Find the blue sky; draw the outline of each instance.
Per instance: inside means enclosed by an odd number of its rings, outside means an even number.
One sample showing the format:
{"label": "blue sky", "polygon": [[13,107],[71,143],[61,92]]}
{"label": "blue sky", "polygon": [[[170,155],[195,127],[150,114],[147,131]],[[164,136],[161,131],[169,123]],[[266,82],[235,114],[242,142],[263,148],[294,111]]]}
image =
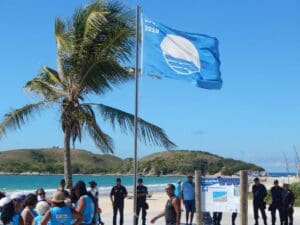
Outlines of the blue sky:
{"label": "blue sky", "polygon": [[[147,77],[142,78],[140,84],[140,114],[143,118],[164,128],[170,138],[178,145],[178,149],[202,150],[228,157],[256,163],[271,171],[284,171],[283,151],[287,154],[290,164],[290,169],[294,170],[295,163],[293,145],[297,146],[300,152],[300,38],[300,2],[296,0],[279,1],[269,0],[226,1],[160,0],[143,1],[129,0],[124,2],[131,7],[140,4],[147,17],[179,30],[205,34],[217,37],[220,43],[221,70],[224,83],[222,90],[206,90],[197,88],[187,83],[168,79],[158,80]],[[83,0],[48,1],[26,0],[1,0],[0,5],[0,61],[1,73],[0,78],[1,116],[9,110],[34,101],[34,96],[29,96],[22,87],[25,83],[37,74],[42,64],[56,68],[56,53],[54,35],[54,21],[56,16],[70,17],[74,9],[88,2]],[[10,132],[0,143],[0,150],[37,147],[63,146],[63,138],[59,123],[59,114],[56,109],[48,110],[25,125],[22,130]],[[92,101],[108,104],[133,113],[134,105],[134,87],[132,82],[119,87],[103,97],[91,97]],[[118,129],[114,131],[104,123],[102,128],[115,139],[115,154],[121,157],[131,157],[133,150],[133,135],[122,135]],[[164,149],[154,146],[147,146],[139,143],[139,156],[149,154]],[[76,147],[97,152],[92,142],[87,138],[81,144],[76,142]]]}

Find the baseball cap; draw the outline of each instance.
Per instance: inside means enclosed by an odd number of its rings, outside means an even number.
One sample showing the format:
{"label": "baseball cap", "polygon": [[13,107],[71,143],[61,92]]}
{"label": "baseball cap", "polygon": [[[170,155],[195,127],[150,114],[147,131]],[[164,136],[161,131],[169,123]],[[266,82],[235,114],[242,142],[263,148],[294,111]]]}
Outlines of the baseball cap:
{"label": "baseball cap", "polygon": [[116,182],[121,182],[121,178],[116,178]]}
{"label": "baseball cap", "polygon": [[138,183],[142,183],[143,181],[142,177],[141,179],[140,177],[138,180]]}
{"label": "baseball cap", "polygon": [[18,193],[14,193],[9,197],[13,200],[18,200],[22,201],[25,200],[25,194],[21,193],[20,193],[16,192]]}
{"label": "baseball cap", "polygon": [[91,185],[97,186],[96,185],[98,184],[94,181],[89,181],[91,182],[87,182]]}

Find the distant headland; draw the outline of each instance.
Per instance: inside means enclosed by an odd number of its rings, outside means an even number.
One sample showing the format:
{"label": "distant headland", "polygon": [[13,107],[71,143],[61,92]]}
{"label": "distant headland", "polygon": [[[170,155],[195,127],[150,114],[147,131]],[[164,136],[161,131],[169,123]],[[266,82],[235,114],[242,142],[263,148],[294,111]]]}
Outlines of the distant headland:
{"label": "distant headland", "polygon": [[[175,175],[177,176],[184,175],[195,170],[201,170],[208,175],[216,174],[223,175],[232,175],[241,170],[264,171],[262,167],[249,163],[229,158],[225,158],[208,152],[201,151],[179,150],[172,150],[151,154],[141,158],[138,162],[138,173],[143,176],[168,175]],[[4,151],[0,152],[0,174],[3,173],[36,175],[45,174],[63,174],[63,150],[54,146],[53,148],[33,149],[23,149]],[[72,157],[72,174],[101,174],[105,175],[116,174],[128,175],[132,174],[133,158],[122,159],[116,156],[108,154],[97,154],[84,150],[75,149],[71,151]]]}

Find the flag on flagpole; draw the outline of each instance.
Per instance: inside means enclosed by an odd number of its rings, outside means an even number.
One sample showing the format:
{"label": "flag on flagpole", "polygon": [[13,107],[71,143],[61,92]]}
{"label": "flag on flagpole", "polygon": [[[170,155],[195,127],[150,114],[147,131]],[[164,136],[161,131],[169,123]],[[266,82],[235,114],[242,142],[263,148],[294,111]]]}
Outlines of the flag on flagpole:
{"label": "flag on flagpole", "polygon": [[218,41],[216,38],[205,35],[178,31],[144,17],[142,17],[142,32],[143,38],[142,42],[143,46],[142,61],[142,74],[159,77],[166,77],[175,79],[188,81],[201,88],[210,89],[221,89],[222,84],[218,46]]}

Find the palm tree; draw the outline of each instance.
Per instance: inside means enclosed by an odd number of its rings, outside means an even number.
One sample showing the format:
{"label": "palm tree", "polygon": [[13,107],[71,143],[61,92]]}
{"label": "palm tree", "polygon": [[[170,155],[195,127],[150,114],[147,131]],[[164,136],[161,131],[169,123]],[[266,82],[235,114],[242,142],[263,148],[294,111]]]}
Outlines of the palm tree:
{"label": "palm tree", "polygon": [[[103,131],[96,119],[97,114],[114,127],[118,124],[123,132],[133,131],[133,115],[118,109],[99,103],[93,103],[85,101],[87,95],[102,95],[111,90],[116,86],[133,79],[132,73],[123,65],[130,60],[130,58],[134,44],[134,14],[118,1],[96,1],[75,11],[72,19],[63,20],[56,17],[55,26],[55,33],[57,49],[57,70],[44,66],[39,74],[25,85],[26,89],[41,97],[36,103],[29,104],[5,114],[0,124],[0,138],[9,130],[19,129],[35,113],[41,110],[47,109],[49,104],[56,104],[60,110],[60,119],[62,130],[64,134],[64,172],[66,183],[69,188],[72,184],[70,146],[71,142],[81,141],[82,132],[86,131],[100,150],[104,153],[113,153],[113,139]],[[175,146],[168,138],[162,129],[144,120],[139,119],[138,135],[139,139],[147,143],[163,146],[169,149]]]}

